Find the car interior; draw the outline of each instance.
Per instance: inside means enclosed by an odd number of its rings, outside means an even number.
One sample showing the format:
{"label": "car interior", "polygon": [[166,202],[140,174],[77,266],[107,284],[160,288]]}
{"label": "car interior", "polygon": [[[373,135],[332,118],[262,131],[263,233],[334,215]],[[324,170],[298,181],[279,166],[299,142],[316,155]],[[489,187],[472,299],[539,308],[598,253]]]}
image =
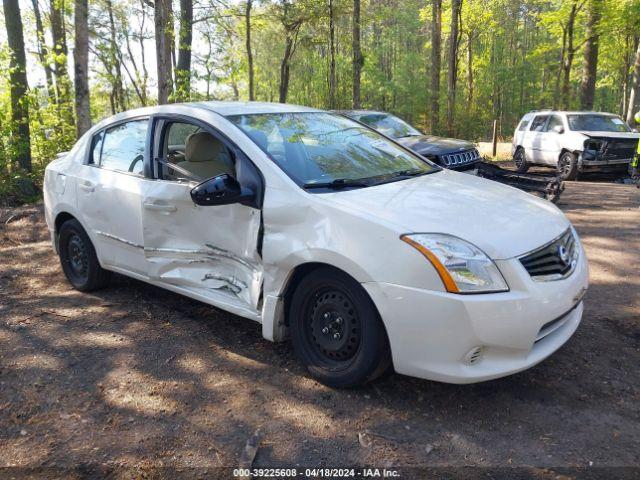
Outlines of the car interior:
{"label": "car interior", "polygon": [[[202,181],[226,173],[235,177],[235,160],[232,153],[222,141],[195,125],[176,122],[169,125],[165,136],[164,157],[168,162],[163,168],[162,177],[169,180],[191,180]],[[171,165],[178,167],[174,169]]]}

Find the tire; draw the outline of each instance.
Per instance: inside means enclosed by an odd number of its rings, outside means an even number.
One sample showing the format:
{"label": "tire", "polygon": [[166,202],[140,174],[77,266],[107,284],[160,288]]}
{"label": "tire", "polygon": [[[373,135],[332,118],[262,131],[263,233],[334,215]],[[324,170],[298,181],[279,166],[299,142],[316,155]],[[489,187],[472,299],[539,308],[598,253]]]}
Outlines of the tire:
{"label": "tire", "polygon": [[578,176],[578,167],[577,156],[570,152],[564,152],[560,157],[558,161],[558,171],[559,175],[562,180],[576,180]]}
{"label": "tire", "polygon": [[364,289],[348,275],[328,267],[324,267],[314,271],[302,279],[292,296],[288,311],[289,324],[292,342],[296,354],[312,376],[319,381],[331,387],[346,388],[359,386],[378,377],[387,371],[391,364],[390,350],[385,329],[375,306]]}
{"label": "tire", "polygon": [[526,173],[530,167],[530,163],[526,160],[526,156],[524,148],[518,147],[514,154],[514,162],[516,167],[516,171],[520,173]]}
{"label": "tire", "polygon": [[110,279],[111,273],[100,266],[94,247],[86,232],[77,220],[73,219],[65,221],[59,230],[59,255],[62,268],[67,278],[74,288],[80,291],[87,292],[101,288],[107,285]]}

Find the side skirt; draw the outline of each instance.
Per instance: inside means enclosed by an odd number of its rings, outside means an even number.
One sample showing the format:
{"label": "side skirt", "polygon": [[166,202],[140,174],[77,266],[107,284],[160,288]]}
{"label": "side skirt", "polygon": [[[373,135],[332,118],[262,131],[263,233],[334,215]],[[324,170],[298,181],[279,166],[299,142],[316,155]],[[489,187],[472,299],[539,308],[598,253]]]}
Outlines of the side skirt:
{"label": "side skirt", "polygon": [[237,315],[257,322],[262,324],[262,316],[259,311],[234,303],[228,296],[223,293],[215,293],[215,299],[187,288],[155,281],[145,276],[137,274],[121,268],[109,265],[105,265],[103,268],[144,282],[188,297]]}

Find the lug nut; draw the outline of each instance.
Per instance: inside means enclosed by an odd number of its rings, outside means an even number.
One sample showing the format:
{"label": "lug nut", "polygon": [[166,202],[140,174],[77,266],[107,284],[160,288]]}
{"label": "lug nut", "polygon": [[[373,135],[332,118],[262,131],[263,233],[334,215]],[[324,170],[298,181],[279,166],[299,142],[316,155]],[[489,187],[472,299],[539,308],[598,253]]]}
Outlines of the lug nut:
{"label": "lug nut", "polygon": [[341,335],[340,337],[340,333],[336,332],[335,334],[334,332],[333,338],[336,339],[340,339]]}
{"label": "lug nut", "polygon": [[324,319],[328,319],[330,318],[330,314],[327,312],[326,312],[323,317]]}
{"label": "lug nut", "polygon": [[329,331],[328,327],[324,327],[322,330],[323,335],[324,334],[328,334],[329,332]]}
{"label": "lug nut", "polygon": [[339,326],[340,325],[344,322],[343,321],[342,317],[338,317],[336,320],[336,322]]}

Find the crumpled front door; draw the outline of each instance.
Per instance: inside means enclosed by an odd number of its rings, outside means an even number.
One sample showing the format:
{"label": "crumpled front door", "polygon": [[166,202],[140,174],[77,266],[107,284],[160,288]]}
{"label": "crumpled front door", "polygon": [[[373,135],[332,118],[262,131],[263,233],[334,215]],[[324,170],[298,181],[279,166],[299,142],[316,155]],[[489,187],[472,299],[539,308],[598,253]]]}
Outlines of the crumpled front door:
{"label": "crumpled front door", "polygon": [[189,195],[194,183],[158,180],[149,180],[143,194],[143,231],[145,256],[148,262],[148,275],[153,280],[183,288],[204,296],[222,307],[232,307],[245,309],[255,317],[260,299],[263,272],[261,258],[258,252],[261,218],[261,210],[238,204],[215,206],[196,206]]}

